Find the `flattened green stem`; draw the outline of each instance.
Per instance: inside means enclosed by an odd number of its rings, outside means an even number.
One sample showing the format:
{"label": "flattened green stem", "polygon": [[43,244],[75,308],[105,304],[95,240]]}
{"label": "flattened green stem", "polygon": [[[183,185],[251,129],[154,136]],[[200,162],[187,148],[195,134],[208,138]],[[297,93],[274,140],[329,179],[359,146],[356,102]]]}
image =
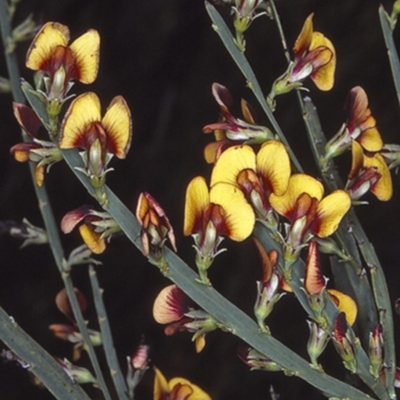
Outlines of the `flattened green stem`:
{"label": "flattened green stem", "polygon": [[[386,385],[389,391],[390,398],[395,398],[394,387],[394,383],[396,370],[395,349],[392,308],[384,272],[372,245],[368,239],[354,211],[353,209],[347,215],[345,220],[350,221],[352,232],[366,264],[369,268],[372,286],[372,290],[376,306],[379,312],[379,319],[384,331],[384,362],[387,367],[386,371]],[[309,135],[309,137],[316,160],[320,160],[322,154],[321,149],[324,149],[326,140],[322,132],[316,112],[315,108],[310,99],[306,99],[304,103],[302,99],[303,113]],[[332,167],[325,175],[320,169],[320,171],[325,183],[331,191],[335,189],[341,184],[340,179],[335,169]],[[357,300],[357,304],[362,304],[362,309],[367,307],[365,300],[370,304],[368,292],[369,290],[366,286],[360,291],[354,292],[360,296]],[[350,247],[343,235],[338,235],[341,244],[349,254],[352,254]],[[320,162],[316,164],[321,168]]]}
{"label": "flattened green stem", "polygon": [[75,383],[70,378],[52,356],[45,350],[24,331],[18,325],[1,307],[0,310],[0,337],[2,342],[13,351],[17,357],[24,361],[27,365],[27,370],[33,373],[58,400],[89,400],[89,398],[81,387]]}
{"label": "flattened green stem", "polygon": [[390,26],[389,17],[385,11],[382,5],[379,8],[379,16],[383,34],[386,46],[388,52],[388,56],[392,72],[393,79],[399,104],[400,106],[400,65],[395,43],[394,43],[392,30]]}
{"label": "flattened green stem", "polygon": [[96,272],[94,267],[90,264],[89,269],[89,274],[95,306],[97,314],[103,342],[103,346],[105,353],[108,365],[110,369],[110,374],[113,380],[119,400],[129,400],[128,389],[120,368],[116,352],[114,346],[110,327],[102,296],[102,290],[99,285]]}
{"label": "flattened green stem", "polygon": [[243,52],[241,52],[235,44],[234,39],[229,29],[224,21],[213,5],[207,2],[205,3],[206,9],[213,23],[212,27],[217,32],[227,50],[241,71],[247,82],[247,86],[251,89],[269,120],[273,128],[276,132],[280,139],[285,144],[295,168],[298,172],[302,172],[301,166],[292,150],[270,108],[265,99],[265,97],[254,73]]}
{"label": "flattened green stem", "polygon": [[[328,395],[343,398],[350,398],[354,400],[369,398],[366,394],[330,376],[321,373],[310,367],[309,363],[275,339],[260,332],[255,322],[211,287],[197,282],[198,275],[173,252],[165,247],[165,258],[169,266],[168,278],[176,284],[203,309],[211,315],[223,326],[229,331],[240,338],[261,353],[270,358],[286,369],[293,372],[298,376]],[[129,239],[137,248],[141,250],[140,234],[140,226],[134,216],[121,202],[109,188],[105,187],[109,202],[106,209]],[[87,178],[73,168],[81,165],[81,159],[76,150],[63,150],[64,158],[76,176],[89,191],[93,190]]]}

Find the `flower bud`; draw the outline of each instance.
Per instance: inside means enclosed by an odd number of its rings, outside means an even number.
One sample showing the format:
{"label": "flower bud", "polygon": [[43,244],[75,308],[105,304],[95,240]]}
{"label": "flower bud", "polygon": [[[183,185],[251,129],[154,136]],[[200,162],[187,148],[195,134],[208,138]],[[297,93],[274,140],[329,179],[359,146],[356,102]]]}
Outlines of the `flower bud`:
{"label": "flower bud", "polygon": [[309,339],[307,345],[307,350],[313,367],[320,369],[321,368],[318,363],[317,359],[322,353],[325,349],[327,344],[329,341],[329,333],[323,329],[320,325],[313,321],[307,320],[308,325],[310,330],[310,334]]}

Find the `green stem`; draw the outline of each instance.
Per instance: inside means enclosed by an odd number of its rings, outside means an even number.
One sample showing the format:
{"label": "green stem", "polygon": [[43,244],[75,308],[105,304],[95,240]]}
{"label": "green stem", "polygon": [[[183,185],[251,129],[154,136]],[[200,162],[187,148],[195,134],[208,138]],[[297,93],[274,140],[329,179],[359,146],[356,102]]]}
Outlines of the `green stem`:
{"label": "green stem", "polygon": [[[107,400],[112,400],[110,396],[93,347],[90,340],[85,321],[84,321],[74,289],[70,274],[65,261],[57,227],[46,190],[44,186],[38,187],[35,182],[33,165],[30,162],[30,172],[35,191],[38,201],[39,207],[45,226],[49,240],[49,244],[56,264],[64,282],[74,315],[79,328],[82,335],[99,384],[104,395]],[[15,52],[7,53],[6,51],[5,55],[9,76],[11,83],[14,100],[21,103],[26,103],[20,87],[20,75],[16,56]],[[6,0],[0,0],[0,22],[3,45],[7,44],[7,38],[11,37],[11,27]]]}
{"label": "green stem", "polygon": [[53,357],[36,342],[24,331],[18,325],[1,307],[0,309],[0,335],[1,341],[11,349],[15,355],[27,364],[27,369],[35,375],[56,398],[60,400],[89,400],[89,398],[80,386],[74,383]]}
{"label": "green stem", "polygon": [[93,296],[103,341],[103,346],[110,371],[117,393],[119,400],[129,400],[128,389],[124,378],[120,369],[116,352],[114,346],[110,327],[102,296],[103,290],[100,288],[95,269],[91,264],[89,267],[89,275],[93,293]]}

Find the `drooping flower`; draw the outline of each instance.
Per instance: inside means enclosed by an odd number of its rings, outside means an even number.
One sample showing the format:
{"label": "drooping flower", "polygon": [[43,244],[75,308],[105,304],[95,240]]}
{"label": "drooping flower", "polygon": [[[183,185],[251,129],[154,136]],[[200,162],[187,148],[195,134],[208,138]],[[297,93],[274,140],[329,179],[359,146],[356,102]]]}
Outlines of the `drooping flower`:
{"label": "drooping flower", "polygon": [[336,56],[335,49],[331,41],[322,34],[313,30],[313,14],[310,14],[307,18],[293,48],[294,54],[294,61],[289,65],[288,69],[283,75],[276,79],[269,95],[267,99],[273,109],[275,96],[286,93],[294,89],[302,86],[302,82],[309,76],[318,88],[323,91],[328,91],[333,87],[336,64]]}
{"label": "drooping flower", "polygon": [[159,369],[154,368],[155,374],[154,388],[153,395],[153,400],[211,400],[211,397],[198,386],[186,379],[181,377],[175,377],[168,381],[166,379]]}
{"label": "drooping flower", "polygon": [[132,129],[131,116],[129,108],[123,97],[117,96],[112,100],[103,117],[102,118],[100,101],[96,94],[92,92],[88,92],[77,97],[70,105],[64,117],[60,132],[59,145],[61,149],[79,148],[85,150],[80,153],[84,162],[85,166],[81,171],[87,175],[95,188],[99,188],[104,185],[106,173],[111,170],[106,168],[113,155],[121,159],[125,158],[130,147],[132,135]]}
{"label": "drooping flower", "polygon": [[214,97],[221,109],[221,121],[211,124],[206,125],[203,129],[204,134],[214,132],[216,141],[209,144],[205,147],[204,152],[205,159],[209,163],[214,163],[225,149],[236,144],[241,143],[253,144],[262,143],[275,137],[268,128],[255,124],[256,117],[254,111],[248,102],[242,99],[241,106],[244,120],[236,118],[230,113],[229,109],[232,105],[233,101],[230,93],[228,89],[222,85],[217,83],[213,83],[212,88],[212,92]]}
{"label": "drooping flower", "polygon": [[0,234],[8,233],[11,237],[19,239],[23,239],[23,243],[20,247],[21,249],[28,245],[35,244],[35,245],[48,243],[48,237],[46,231],[42,228],[32,225],[28,220],[24,218],[21,223],[11,220],[6,220],[0,221]]}
{"label": "drooping flower", "polygon": [[20,126],[26,134],[30,141],[19,143],[10,148],[10,152],[17,162],[23,162],[31,161],[34,165],[35,177],[35,181],[38,186],[42,186],[44,179],[44,173],[49,170],[51,166],[62,159],[62,154],[56,145],[50,141],[39,140],[37,137],[38,132],[42,125],[40,120],[32,109],[23,104],[13,102],[13,108],[14,114]]}
{"label": "drooping flower", "polygon": [[324,189],[321,183],[311,176],[304,174],[295,174],[290,177],[287,191],[281,196],[271,193],[269,200],[271,205],[276,212],[287,218],[291,222],[287,226],[287,232],[284,247],[284,256],[285,262],[289,265],[297,259],[300,249],[315,235],[321,238],[329,237],[337,228],[340,222],[351,206],[351,200],[349,195],[343,190],[337,190],[323,198]]}
{"label": "drooping flower", "polygon": [[[57,338],[67,341],[74,344],[73,353],[73,362],[79,359],[82,351],[85,347],[85,342],[83,337],[76,324],[72,309],[66,289],[62,289],[57,295],[55,300],[57,307],[71,322],[71,324],[53,324],[49,325],[49,328]],[[88,328],[88,335],[93,346],[98,346],[102,344],[102,338],[100,332]],[[78,288],[73,288],[78,301],[79,306],[82,312],[86,311],[87,303],[86,298]]]}
{"label": "drooping flower", "polygon": [[329,140],[325,147],[325,151],[324,162],[326,167],[329,160],[341,154],[350,148],[352,141],[356,140],[367,152],[377,152],[381,150],[383,145],[382,139],[376,127],[376,121],[372,115],[371,111],[368,107],[368,99],[363,87],[357,86],[350,90],[346,100],[345,107],[347,119],[335,136]]}
{"label": "drooping flower", "polygon": [[151,255],[155,258],[154,262],[158,265],[163,261],[163,250],[165,242],[168,238],[175,252],[177,251],[174,232],[169,220],[164,211],[154,198],[148,192],[144,192],[139,195],[136,211],[136,216],[140,225],[142,226],[141,233],[142,251],[145,256]]}
{"label": "drooping flower", "polygon": [[92,29],[88,31],[73,42],[68,46],[70,39],[70,33],[68,27],[56,22],[48,22],[40,29],[27,52],[26,63],[27,68],[37,71],[42,71],[50,80],[46,82],[47,96],[50,100],[54,99],[63,100],[70,86],[71,80],[77,80],[85,84],[90,84],[96,79],[98,71],[99,61],[100,36],[96,30]]}
{"label": "drooping flower", "polygon": [[195,343],[196,351],[201,352],[205,345],[205,334],[212,331],[217,328],[217,323],[209,314],[199,308],[180,288],[175,285],[169,285],[162,290],[156,297],[153,307],[153,316],[157,323],[163,324],[167,325],[164,331],[166,335],[171,335],[180,331],[186,331],[194,333],[192,339]]}
{"label": "drooping flower", "polygon": [[72,364],[67,358],[61,359],[55,356],[54,358],[67,374],[71,380],[75,383],[79,384],[92,383],[95,388],[99,386],[97,380],[88,369]]}
{"label": "drooping flower", "polygon": [[357,141],[352,141],[352,165],[351,170],[348,176],[348,180],[346,185],[346,189],[353,200],[359,200],[366,192],[370,191],[381,201],[387,201],[391,199],[393,193],[393,189],[391,175],[387,165],[383,157],[380,153],[366,153]]}
{"label": "drooping flower", "polygon": [[273,192],[277,195],[283,195],[287,189],[291,172],[290,160],[286,149],[282,142],[270,140],[264,143],[256,155],[253,149],[246,145],[231,147],[221,155],[212,171],[211,182],[211,187],[219,182],[229,183],[238,187],[244,192],[246,198],[253,208],[258,218],[267,222],[268,226],[276,229],[277,225],[277,218],[269,202],[269,197]]}
{"label": "drooping flower", "polygon": [[222,250],[217,249],[222,240],[222,236],[227,236],[235,241],[242,241],[249,237],[253,230],[255,222],[255,216],[251,206],[247,202],[243,193],[236,186],[226,183],[217,183],[209,190],[203,177],[197,176],[189,184],[186,193],[184,220],[184,234],[193,236],[195,242],[196,258],[196,263],[199,270],[200,279],[203,283],[210,284],[207,275],[207,271],[214,259]]}
{"label": "drooping flower", "polygon": [[109,213],[105,212],[100,212],[93,209],[89,205],[85,205],[67,213],[63,218],[61,222],[61,230],[68,235],[79,223],[83,222],[79,227],[79,231],[84,242],[91,251],[96,254],[101,254],[106,248],[106,240],[110,240],[113,234],[120,231],[120,227],[116,223]]}
{"label": "drooping flower", "polygon": [[285,370],[278,364],[269,358],[262,354],[256,350],[246,345],[241,345],[237,351],[238,357],[247,365],[253,370],[261,370],[265,371],[274,372],[284,371],[286,375],[291,375],[290,371]]}

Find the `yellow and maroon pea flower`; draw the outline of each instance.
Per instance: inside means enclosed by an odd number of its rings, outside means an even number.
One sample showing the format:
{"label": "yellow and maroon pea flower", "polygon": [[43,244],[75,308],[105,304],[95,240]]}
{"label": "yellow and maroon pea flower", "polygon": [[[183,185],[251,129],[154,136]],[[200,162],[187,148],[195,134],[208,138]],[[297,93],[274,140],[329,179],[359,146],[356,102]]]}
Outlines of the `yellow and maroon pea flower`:
{"label": "yellow and maroon pea flower", "polygon": [[96,79],[98,71],[99,61],[100,37],[97,31],[92,28],[69,45],[70,37],[70,33],[68,27],[56,22],[47,22],[40,30],[37,34],[28,50],[26,60],[26,66],[35,71],[43,71],[41,72],[50,78],[46,85],[48,99],[62,101],[65,97],[71,85],[70,81],[77,80],[85,84],[90,84]]}
{"label": "yellow and maroon pea flower", "polygon": [[314,318],[324,331],[329,329],[328,324],[323,313],[326,302],[325,296],[327,293],[340,312],[345,314],[347,322],[350,326],[353,325],[356,319],[358,310],[355,301],[349,296],[335,289],[326,289],[328,279],[322,276],[320,260],[318,249],[318,245],[316,241],[311,241],[309,245],[305,271],[304,284],[304,289],[311,309],[314,313]]}
{"label": "yellow and maroon pea flower", "polygon": [[153,395],[153,400],[212,400],[210,396],[198,386],[186,379],[181,377],[175,377],[168,381],[166,379],[159,369],[154,368],[155,373],[155,377]]}
{"label": "yellow and maroon pea flower", "polygon": [[369,153],[364,151],[361,145],[356,141],[352,141],[352,165],[351,170],[348,176],[348,180],[346,185],[346,189],[353,201],[356,201],[369,191],[375,195],[379,201],[387,201],[391,199],[393,192],[393,186],[390,172],[383,156],[379,153]]}
{"label": "yellow and maroon pea flower", "polygon": [[128,106],[122,96],[117,96],[112,100],[103,117],[102,117],[100,100],[96,94],[92,92],[88,92],[77,97],[70,105],[64,117],[60,132],[59,145],[61,149],[79,148],[84,150],[81,154],[85,167],[79,170],[86,174],[95,188],[101,188],[105,181],[105,176],[108,171],[107,166],[113,155],[121,159],[125,158],[130,147],[132,135],[132,127],[131,114]]}
{"label": "yellow and maroon pea flower", "polygon": [[196,352],[201,352],[205,345],[205,335],[217,328],[217,323],[209,314],[202,310],[179,288],[175,285],[169,285],[162,290],[157,296],[153,305],[153,316],[156,322],[167,326],[164,331],[166,335],[171,335],[177,332],[184,331],[194,333],[192,339],[195,343]]}
{"label": "yellow and maroon pea flower", "polygon": [[290,64],[288,69],[283,75],[276,79],[269,95],[267,99],[273,109],[275,96],[286,93],[294,89],[301,87],[304,80],[310,77],[319,90],[326,91],[332,89],[334,82],[334,76],[336,65],[336,54],[335,49],[331,41],[319,32],[315,32],[313,28],[313,14],[310,14],[307,18],[293,48],[294,54],[294,61]]}
{"label": "yellow and maroon pea flower", "polygon": [[50,169],[51,166],[62,159],[62,155],[58,147],[53,142],[40,140],[37,137],[40,128],[42,124],[34,111],[25,105],[20,103],[13,103],[13,108],[14,114],[20,126],[26,134],[30,141],[19,143],[10,148],[10,152],[17,162],[25,162],[30,161],[34,163],[35,179],[36,184],[40,187],[43,184],[45,171]]}
{"label": "yellow and maroon pea flower", "polygon": [[343,190],[337,190],[323,198],[324,192],[323,186],[317,179],[305,174],[295,174],[290,177],[287,191],[281,196],[271,193],[269,200],[271,205],[277,213],[287,218],[290,222],[286,228],[286,239],[284,239],[284,258],[285,262],[289,267],[297,258],[301,250],[314,235],[324,238],[329,236],[336,231],[340,222],[351,206],[351,199],[347,192]]}
{"label": "yellow and maroon pea flower", "polygon": [[355,355],[354,343],[351,337],[346,320],[345,314],[341,311],[335,319],[334,325],[333,338],[333,342],[337,351],[341,357],[343,361],[344,366],[353,373],[355,373],[357,369],[357,364],[356,360]]}
{"label": "yellow and maroon pea flower", "polygon": [[189,184],[187,188],[186,194],[184,218],[184,232],[185,236],[192,235],[195,243],[194,247],[196,251],[196,262],[199,272],[201,282],[208,284],[207,271],[214,259],[222,250],[217,249],[223,238],[221,237],[226,236],[235,241],[242,241],[249,237],[253,230],[255,223],[255,215],[252,208],[245,198],[244,194],[234,185],[227,183],[218,183],[214,185],[209,190],[204,178],[200,176],[196,176]]}
{"label": "yellow and maroon pea flower", "polygon": [[262,279],[256,282],[257,286],[257,298],[254,307],[254,315],[256,316],[257,322],[261,332],[270,333],[268,326],[266,326],[265,321],[277,302],[285,293],[280,293],[279,290],[282,285],[282,279],[281,274],[277,271],[278,252],[273,249],[268,254],[257,238],[252,238],[255,244],[261,259],[263,272]]}
{"label": "yellow and maroon pea flower", "polygon": [[206,125],[203,129],[204,134],[214,132],[216,141],[207,145],[204,151],[205,160],[209,163],[215,163],[223,151],[232,145],[245,143],[252,144],[262,143],[275,137],[268,128],[261,126],[255,124],[256,117],[253,108],[242,98],[241,105],[244,120],[238,119],[231,114],[229,110],[233,103],[231,95],[228,89],[222,85],[217,83],[213,83],[212,88],[212,92],[214,97],[221,109],[221,121],[216,123]]}
{"label": "yellow and maroon pea flower", "polygon": [[363,87],[357,86],[350,90],[346,100],[345,107],[347,119],[335,136],[329,140],[325,147],[325,152],[324,159],[325,167],[329,160],[343,153],[351,147],[352,141],[356,140],[367,152],[379,152],[382,148],[383,142],[379,132],[376,127],[376,121],[372,115],[371,111],[368,107],[368,99]]}
{"label": "yellow and maroon pea flower", "polygon": [[217,161],[213,169],[211,179],[211,187],[219,182],[229,183],[238,187],[243,191],[247,200],[252,206],[258,218],[266,222],[269,227],[276,230],[278,222],[277,217],[272,208],[269,202],[269,197],[273,192],[277,195],[282,195],[286,192],[291,172],[290,160],[286,149],[283,143],[274,140],[270,140],[264,143],[256,155],[253,149],[246,145],[231,147],[224,152]]}
{"label": "yellow and maroon pea flower", "polygon": [[101,254],[106,248],[106,241],[111,239],[112,235],[120,231],[120,227],[116,223],[109,213],[105,212],[100,212],[93,209],[89,205],[85,205],[67,213],[63,218],[61,222],[61,230],[66,234],[70,233],[78,224],[80,224],[79,229],[80,235],[87,246],[94,254]]}
{"label": "yellow and maroon pea flower", "polygon": [[177,251],[174,232],[169,220],[164,211],[155,199],[148,192],[144,192],[139,195],[136,211],[136,216],[142,228],[141,231],[142,253],[146,256],[150,254],[155,258],[157,265],[159,260],[163,258],[163,248],[166,241],[168,238],[175,252]]}

